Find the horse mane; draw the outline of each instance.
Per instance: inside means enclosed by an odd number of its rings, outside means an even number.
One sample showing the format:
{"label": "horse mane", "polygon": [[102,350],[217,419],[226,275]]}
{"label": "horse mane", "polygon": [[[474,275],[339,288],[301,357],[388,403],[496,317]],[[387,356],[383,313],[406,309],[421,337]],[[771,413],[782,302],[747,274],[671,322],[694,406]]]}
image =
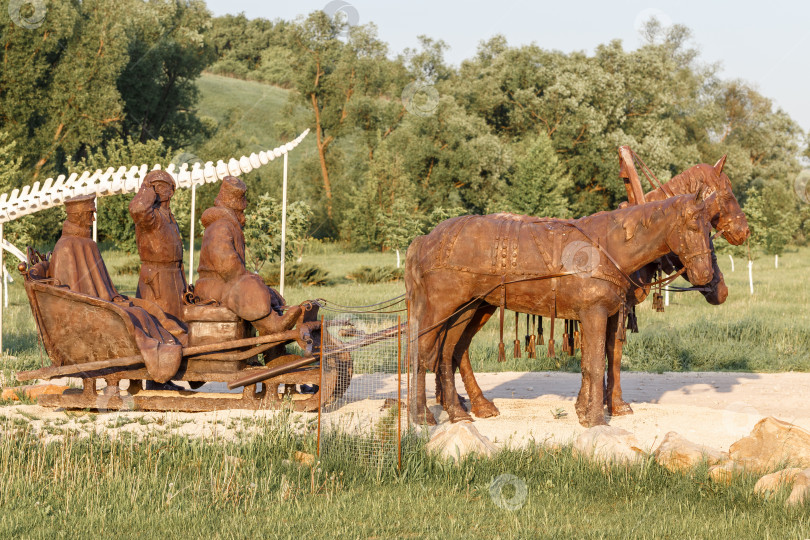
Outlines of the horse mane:
{"label": "horse mane", "polygon": [[617,210],[602,212],[576,220],[577,224],[587,225],[593,223],[598,231],[601,224],[595,223],[604,219],[611,219],[620,224],[625,232],[625,240],[629,241],[634,237],[639,226],[648,228],[654,223],[660,220],[671,207],[679,206],[684,198],[677,196],[661,200],[648,202],[643,204],[630,206]]}
{"label": "horse mane", "polygon": [[[725,192],[731,190],[730,179],[724,174],[718,174],[714,167],[708,164],[699,164],[689,168],[675,176],[663,185],[674,195],[693,193],[697,192],[701,184],[705,186],[704,196],[708,196],[715,192]],[[657,188],[644,195],[648,201],[660,200],[669,196],[662,188]]]}

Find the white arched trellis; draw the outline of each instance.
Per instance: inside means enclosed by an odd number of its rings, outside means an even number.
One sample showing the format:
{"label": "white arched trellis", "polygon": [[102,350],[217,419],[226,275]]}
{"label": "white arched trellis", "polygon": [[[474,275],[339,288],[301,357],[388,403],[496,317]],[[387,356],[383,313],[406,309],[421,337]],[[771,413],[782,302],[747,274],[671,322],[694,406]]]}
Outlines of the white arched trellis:
{"label": "white arched trellis", "polygon": [[[284,158],[283,186],[282,231],[281,291],[283,295],[284,264],[283,255],[285,247],[286,216],[287,155],[310,133],[308,128],[292,141],[273,149],[218,162],[194,163],[190,169],[185,163],[178,168],[173,164],[163,167],[158,163],[150,169],[147,165],[113,168],[92,172],[74,173],[68,176],[63,175],[40,182],[0,195],[0,266],[3,270],[2,278],[5,285],[6,277],[3,262],[4,251],[9,251],[23,262],[27,262],[26,255],[3,238],[3,224],[51,207],[63,205],[66,200],[83,195],[93,195],[100,197],[137,192],[149,170],[165,169],[174,179],[178,188],[191,188],[191,226],[189,244],[189,282],[192,282],[195,226],[196,186],[220,181],[227,176],[238,176],[263,166],[277,158]],[[3,307],[0,302],[0,352],[2,352]],[[97,228],[94,222],[93,239],[97,241]]]}

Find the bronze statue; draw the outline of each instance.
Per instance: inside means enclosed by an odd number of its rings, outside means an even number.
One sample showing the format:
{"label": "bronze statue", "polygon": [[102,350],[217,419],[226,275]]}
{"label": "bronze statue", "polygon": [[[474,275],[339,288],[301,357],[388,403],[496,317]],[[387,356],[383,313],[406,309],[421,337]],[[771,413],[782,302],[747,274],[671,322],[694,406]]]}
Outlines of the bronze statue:
{"label": "bronze statue", "polygon": [[[321,331],[317,302],[306,302],[299,306],[285,306],[282,298],[244,268],[244,184],[236,178],[227,178],[213,207],[204,212],[205,231],[200,271],[202,300],[187,293],[182,312],[186,326],[180,327],[155,304],[146,300],[121,296],[115,289],[97,247],[90,237],[94,206],[92,197],[67,202],[68,219],[51,259],[29,248],[28,261],[19,266],[40,337],[52,365],[16,374],[19,381],[69,376],[82,377],[83,387],[43,398],[39,404],[52,407],[194,411],[229,409],[267,409],[288,406],[300,411],[311,411],[340,397],[348,388],[352,374],[351,350],[400,335],[401,329],[396,327],[350,344],[335,341]],[[229,388],[243,387],[242,395],[182,391],[170,394],[143,392],[142,379],[148,384],[186,381],[193,390],[208,382],[227,383]],[[295,342],[303,354],[288,353],[286,346]],[[102,377],[107,384],[99,396],[96,383]],[[121,380],[131,381],[126,394],[118,387]],[[298,393],[303,384],[315,389],[315,393]],[[257,354],[263,354],[267,365],[255,365]],[[167,194],[157,187],[157,197],[165,203]],[[253,327],[242,317],[249,317],[261,335],[256,338]],[[177,386],[156,386],[160,389],[178,390]]]}
{"label": "bronze statue", "polygon": [[66,201],[65,208],[67,216],[62,229],[62,234],[55,246],[50,259],[50,269],[49,276],[73,291],[111,301],[120,296],[114,286],[96,244],[91,237],[91,227],[95,219],[95,196],[89,195]]}
{"label": "bronze statue", "polygon": [[177,323],[182,324],[183,296],[187,286],[183,266],[183,244],[179,229],[170,208],[170,201],[175,189],[175,183],[171,175],[161,170],[154,170],[147,174],[140,189],[130,202],[129,210],[136,227],[136,240],[141,261],[141,267],[136,296],[155,303]]}
{"label": "bronze statue", "polygon": [[[711,202],[712,207],[708,209],[712,225],[734,245],[742,245],[749,233],[747,221],[733,194],[730,180],[723,172],[725,155],[713,166],[706,164],[696,165],[671,179],[661,187],[644,195],[633,161],[633,152],[627,147],[621,147],[620,152],[620,175],[625,181],[629,203],[622,203],[619,208],[625,208],[629,204],[642,204],[648,195],[651,200],[658,200],[675,195],[694,194],[705,184],[706,193],[718,193]],[[632,408],[623,400],[620,382],[620,362],[625,333],[624,323],[620,325],[618,313],[608,320],[606,343],[606,353],[608,360],[608,369],[606,373],[605,402],[609,414],[614,416],[632,414]],[[650,291],[649,285],[654,281],[659,266],[667,273],[680,270],[683,266],[678,257],[670,253],[639,270],[632,278],[642,287],[635,287],[628,291],[625,312],[633,318],[635,305],[644,300]],[[483,418],[499,415],[499,411],[491,401],[485,398],[475,379],[468,353],[466,349],[459,358],[458,367],[470,398],[470,410],[476,417]],[[719,305],[725,301],[728,292],[711,243],[713,274],[711,281],[698,289],[710,304]],[[441,376],[436,373],[436,388],[437,400],[442,401]],[[689,280],[689,275],[683,275],[684,279]]]}
{"label": "bronze statue", "polygon": [[[730,180],[723,170],[727,156],[723,156],[714,166],[707,164],[696,165],[677,175],[660,187],[640,196],[641,201],[659,201],[674,196],[695,193],[702,188],[714,195],[707,209],[712,226],[733,245],[741,245],[750,234],[746,217],[733,193]],[[605,397],[608,413],[613,416],[632,414],[632,407],[623,400],[620,380],[622,351],[624,340],[624,328],[620,328],[618,320],[611,319],[608,324],[607,347],[606,352],[608,363],[606,376]],[[649,285],[655,278],[659,264],[667,274],[680,270],[684,265],[677,256],[671,253],[639,270],[636,276],[639,282],[648,286],[627,293],[626,311],[630,311],[645,298],[649,291]],[[712,242],[713,279],[705,286],[698,289],[712,306],[722,304],[729,294],[718,265]],[[628,194],[629,201],[640,198],[630,194],[642,192],[632,161],[632,151],[624,146],[620,151],[620,170],[625,171],[629,177]],[[689,275],[682,276],[689,281]]]}
{"label": "bronze statue", "polygon": [[[629,275],[672,250],[685,262],[690,279],[697,284],[707,283],[712,277],[709,233],[711,229],[702,192],[694,196],[681,196],[573,220],[542,219],[508,214],[458,217],[442,222],[428,235],[415,239],[407,253],[405,278],[412,319],[419,327],[416,421],[432,423],[436,422],[425,405],[424,373],[428,368],[440,375],[443,406],[453,422],[471,419],[458,402],[453,373],[468,348],[470,340],[498,307],[547,317],[577,320],[582,323],[583,379],[576,407],[580,422],[586,426],[604,424],[603,391],[605,372],[605,339],[609,317],[624,309],[626,293],[637,285]],[[464,380],[472,379],[471,368]],[[480,397],[470,392],[472,401]]]}
{"label": "bronze statue", "polygon": [[266,286],[260,276],[247,270],[245,266],[245,242],[243,228],[245,224],[246,186],[240,179],[230,176],[223,179],[221,188],[215,200],[215,206],[207,209],[201,216],[204,231],[198,269],[199,278],[195,284],[195,293],[202,301],[215,300],[249,322],[263,335],[290,329],[295,325],[302,313],[300,306],[285,306],[285,301],[276,291]]}
{"label": "bronze statue", "polygon": [[[91,238],[91,226],[94,219],[95,197],[91,195],[70,200],[65,203],[67,218],[63,226],[63,232],[49,259],[42,260],[31,269],[30,273],[43,279],[52,280],[56,286],[65,287],[71,291],[112,303],[128,318],[136,343],[147,369],[154,380],[165,383],[176,373],[180,365],[183,330],[172,321],[167,319],[159,307],[147,301],[131,299],[119,294],[112,282],[97,245]],[[59,351],[77,351],[83,350],[86,333],[78,333],[69,339],[62,340],[56,345]],[[52,309],[48,316],[63,323],[77,314],[63,305]],[[97,323],[93,320],[82,320],[87,327]],[[115,348],[111,340],[107,347]]]}

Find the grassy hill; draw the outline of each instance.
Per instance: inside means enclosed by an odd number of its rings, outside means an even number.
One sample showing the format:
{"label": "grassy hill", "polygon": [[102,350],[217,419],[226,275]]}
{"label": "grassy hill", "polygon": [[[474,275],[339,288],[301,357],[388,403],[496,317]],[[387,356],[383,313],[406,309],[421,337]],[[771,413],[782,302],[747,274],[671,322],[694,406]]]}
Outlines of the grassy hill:
{"label": "grassy hill", "polygon": [[[197,108],[200,116],[213,118],[220,126],[215,138],[190,151],[204,161],[226,159],[274,148],[291,140],[308,127],[307,109],[289,102],[290,91],[262,83],[231,78],[205,73],[198,80],[200,96]],[[256,185],[276,196],[280,194],[282,171],[282,160],[277,160],[243,177],[249,186]],[[289,156],[289,174],[297,180],[305,170],[312,170],[317,161],[314,134],[310,134]],[[291,195],[296,192],[296,184],[314,180],[310,172],[305,179],[291,185]]]}

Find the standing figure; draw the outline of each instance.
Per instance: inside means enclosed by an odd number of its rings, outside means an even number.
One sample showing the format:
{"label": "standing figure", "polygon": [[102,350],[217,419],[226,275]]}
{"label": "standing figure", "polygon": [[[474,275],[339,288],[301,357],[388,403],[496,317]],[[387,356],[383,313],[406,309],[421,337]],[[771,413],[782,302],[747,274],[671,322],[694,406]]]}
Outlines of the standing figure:
{"label": "standing figure", "polygon": [[136,296],[153,302],[162,308],[166,314],[182,325],[183,295],[187,287],[183,266],[183,244],[178,225],[170,209],[170,201],[175,189],[174,179],[166,171],[156,170],[147,174],[140,189],[130,203],[129,210],[136,227],[136,240],[141,262],[141,267]]}
{"label": "standing figure", "polygon": [[292,328],[300,317],[302,311],[300,306],[284,306],[285,301],[276,291],[266,286],[260,276],[247,270],[245,266],[245,242],[243,228],[245,224],[246,185],[237,178],[229,176],[224,178],[214,206],[205,210],[201,217],[204,231],[198,269],[199,277],[195,284],[195,293],[201,300],[215,300],[249,322],[263,335],[279,332]]}

